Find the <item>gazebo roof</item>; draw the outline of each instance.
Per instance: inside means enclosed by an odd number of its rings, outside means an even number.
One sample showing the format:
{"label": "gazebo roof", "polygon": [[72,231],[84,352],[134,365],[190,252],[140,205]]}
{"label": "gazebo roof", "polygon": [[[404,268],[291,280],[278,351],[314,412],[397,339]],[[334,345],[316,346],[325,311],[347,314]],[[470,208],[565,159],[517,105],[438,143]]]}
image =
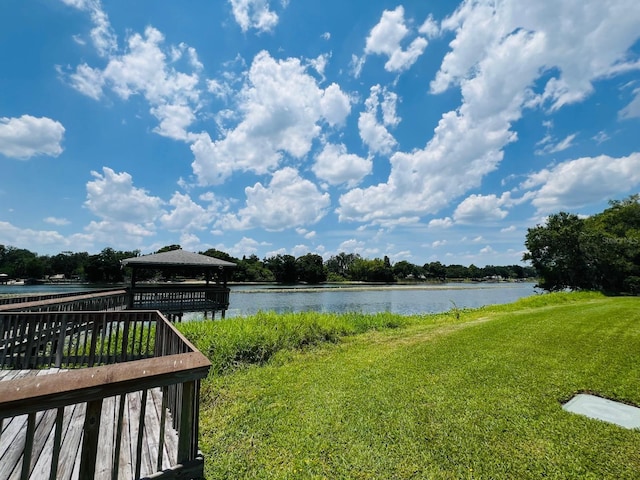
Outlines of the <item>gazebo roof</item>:
{"label": "gazebo roof", "polygon": [[227,268],[236,267],[235,263],[230,262],[205,255],[186,251],[181,250],[173,250],[160,253],[128,258],[121,261],[122,264],[126,266],[153,268],[164,267],[219,268]]}

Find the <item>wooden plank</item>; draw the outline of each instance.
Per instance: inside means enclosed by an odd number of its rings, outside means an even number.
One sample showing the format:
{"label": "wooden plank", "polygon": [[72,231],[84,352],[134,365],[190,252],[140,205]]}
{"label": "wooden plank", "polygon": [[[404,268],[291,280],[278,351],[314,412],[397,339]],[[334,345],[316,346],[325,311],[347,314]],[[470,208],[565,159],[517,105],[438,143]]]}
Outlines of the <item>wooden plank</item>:
{"label": "wooden plank", "polygon": [[[41,456],[51,458],[50,449],[43,456],[43,451],[45,451],[45,445],[51,435],[54,428],[57,414],[57,410],[48,410],[40,413],[35,430],[35,435],[32,447],[32,451],[31,460],[28,471],[32,478],[42,478],[32,474]],[[50,375],[58,373],[59,369],[49,369],[35,371],[39,377],[46,375]],[[23,459],[23,473],[26,464]],[[25,451],[25,458],[28,456]],[[27,439],[27,445],[29,443]]]}
{"label": "wooden plank", "polygon": [[123,480],[133,478],[132,451],[132,445],[131,424],[129,413],[129,395],[125,394],[121,397],[125,400],[121,402],[122,410],[122,423],[123,427],[122,431],[121,448],[118,460],[119,469],[118,470],[118,478]]}
{"label": "wooden plank", "polygon": [[21,416],[13,418],[3,433],[3,445],[0,458],[0,478],[9,478],[14,470],[20,468],[20,461],[25,444],[25,435],[27,423],[27,415],[21,415]]}
{"label": "wooden plank", "polygon": [[74,466],[79,463],[80,448],[86,408],[86,404],[75,404],[65,409],[65,416],[68,415],[69,421],[64,433],[62,444],[60,450],[60,455],[58,467],[58,479],[63,480],[71,480],[73,474]]}
{"label": "wooden plank", "polygon": [[140,410],[138,414],[139,418],[138,427],[138,434],[136,448],[136,461],[135,478],[140,478],[142,469],[144,468],[145,472],[151,472],[152,470],[151,464],[146,446],[149,440],[145,438],[145,421],[147,406],[147,390],[143,390],[140,395]]}
{"label": "wooden plank", "polygon": [[99,452],[98,447],[99,440],[103,398],[101,398],[87,403],[85,418],[83,428],[83,435],[82,448],[80,460],[80,478],[94,478],[96,463]]}
{"label": "wooden plank", "polygon": [[132,463],[132,478],[136,478],[135,474],[137,469],[138,462],[141,461],[137,448],[139,437],[139,435],[143,435],[143,431],[139,431],[139,422],[141,405],[139,392],[135,392],[127,395],[128,399],[128,406],[130,437],[131,465]]}
{"label": "wooden plank", "polygon": [[[102,353],[96,352],[97,340],[106,330],[119,329],[120,324],[130,331],[122,336],[128,339],[120,349],[125,358],[147,355],[151,329],[147,325],[156,323],[156,333],[163,332],[155,342],[166,356],[121,364],[79,369],[62,373],[54,380],[47,376],[20,378],[24,373],[2,374],[1,381],[6,382],[0,390],[0,415],[10,417],[0,423],[0,455],[11,459],[6,468],[10,475],[18,475],[22,465],[19,458],[25,454],[26,417],[19,415],[30,412],[33,442],[27,441],[33,453],[30,463],[28,447],[24,471],[37,473],[37,478],[47,478],[51,470],[51,450],[57,450],[60,456],[53,468],[52,477],[61,478],[95,477],[94,467],[101,461],[107,479],[111,461],[123,469],[117,473],[119,478],[131,478],[137,469],[142,476],[153,475],[159,469],[175,466],[177,435],[171,427],[172,419],[165,409],[169,404],[179,416],[184,408],[191,410],[180,426],[184,436],[180,449],[185,460],[192,458],[196,448],[192,441],[195,433],[187,432],[197,418],[193,394],[197,394],[196,380],[206,375],[210,364],[204,356],[191,348],[157,312],[110,315],[85,312],[63,314],[21,314],[10,317],[12,331],[25,334],[27,342],[9,345],[25,364],[31,364],[30,355],[38,364],[49,360],[62,350],[54,348],[50,339],[53,334],[66,346],[62,361],[94,362]],[[116,407],[106,407],[106,421],[101,414],[96,422],[85,416],[86,402],[97,404],[107,395],[124,395],[121,435],[113,442]],[[78,451],[81,443],[85,446],[82,473],[77,465],[80,458]],[[97,454],[86,445],[98,444],[108,446]],[[187,382],[185,403],[176,393],[183,390],[183,382]],[[111,426],[110,433],[104,430],[99,443],[98,436],[102,424]],[[55,409],[74,402],[81,402],[63,410],[61,417]],[[87,434],[94,425],[98,433],[91,437]],[[141,402],[140,392],[142,388],[149,390]],[[162,395],[157,387],[161,387],[168,395]],[[119,349],[107,350],[107,356]],[[65,322],[70,328],[61,328]],[[61,448],[52,448],[57,442]],[[117,447],[122,454],[116,456]]]}
{"label": "wooden plank", "polygon": [[[57,462],[58,458],[54,453],[60,449],[60,440],[57,436],[58,432],[58,421],[60,425],[59,429],[61,433],[64,414],[64,410],[50,410],[53,421],[47,418],[47,423],[52,422],[52,427],[39,428],[38,437],[42,445],[38,454],[36,463],[31,472],[31,478],[51,479],[55,479],[57,474]],[[48,435],[45,434],[49,431]]]}
{"label": "wooden plank", "polygon": [[[51,459],[51,449],[46,448],[47,444],[51,443],[53,430],[56,418],[57,410],[50,410],[45,412],[40,418],[35,429],[35,433],[32,451],[31,460],[28,471],[29,477],[34,479],[41,478],[48,478],[48,473],[50,469]],[[43,476],[39,471],[46,470],[47,473]],[[23,458],[23,473],[26,465]]]}
{"label": "wooden plank", "polygon": [[155,397],[153,391],[147,391],[147,412],[146,412],[144,429],[145,433],[145,460],[147,467],[145,470],[146,475],[150,474],[156,471],[159,448],[160,428],[160,424],[157,407],[155,403]]}
{"label": "wooden plank", "polygon": [[28,416],[24,447],[22,455],[21,475],[19,476],[24,480],[28,480],[30,471],[36,425],[36,413],[30,413]]}
{"label": "wooden plank", "polygon": [[113,466],[115,439],[115,434],[117,422],[116,411],[116,397],[108,397],[103,402],[103,410],[100,425],[101,439],[99,453],[97,458],[94,478],[97,480],[110,480]]}

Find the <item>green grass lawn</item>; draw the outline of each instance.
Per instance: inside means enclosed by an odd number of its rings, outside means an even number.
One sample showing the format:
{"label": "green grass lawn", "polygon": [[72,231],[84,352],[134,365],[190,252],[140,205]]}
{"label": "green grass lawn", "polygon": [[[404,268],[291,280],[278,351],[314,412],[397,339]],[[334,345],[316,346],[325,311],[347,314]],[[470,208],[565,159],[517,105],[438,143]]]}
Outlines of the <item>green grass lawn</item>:
{"label": "green grass lawn", "polygon": [[[289,314],[186,324],[180,328],[214,359],[214,372],[202,385],[200,446],[205,455],[207,478],[359,478],[363,479],[420,478],[485,478],[489,479],[562,478],[640,478],[640,433],[563,411],[560,404],[576,393],[586,391],[640,405],[640,298],[612,298],[585,293],[536,296],[508,305],[426,316]],[[240,332],[253,339],[242,344]],[[227,350],[222,361],[216,350]],[[318,335],[301,334],[309,329]]]}

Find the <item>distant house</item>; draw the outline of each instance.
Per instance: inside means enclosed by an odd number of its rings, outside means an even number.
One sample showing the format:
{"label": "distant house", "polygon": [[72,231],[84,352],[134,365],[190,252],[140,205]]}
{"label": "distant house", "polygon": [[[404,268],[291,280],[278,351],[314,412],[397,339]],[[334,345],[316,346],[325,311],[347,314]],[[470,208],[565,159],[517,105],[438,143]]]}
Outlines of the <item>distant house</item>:
{"label": "distant house", "polygon": [[57,274],[49,276],[49,281],[54,283],[57,282],[61,282],[65,281],[65,275],[63,274]]}
{"label": "distant house", "polygon": [[7,283],[9,281],[9,277],[8,274],[2,273],[0,273],[0,283]]}

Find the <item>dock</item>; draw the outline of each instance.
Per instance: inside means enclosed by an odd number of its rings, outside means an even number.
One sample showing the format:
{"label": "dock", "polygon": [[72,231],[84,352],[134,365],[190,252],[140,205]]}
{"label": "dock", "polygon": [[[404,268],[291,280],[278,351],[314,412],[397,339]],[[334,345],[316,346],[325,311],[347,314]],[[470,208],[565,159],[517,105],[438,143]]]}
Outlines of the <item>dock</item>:
{"label": "dock", "polygon": [[6,312],[0,314],[0,479],[145,479],[201,479],[204,473],[204,459],[198,449],[199,395],[200,380],[207,375],[211,363],[158,311],[55,311],[51,312]]}
{"label": "dock", "polygon": [[[226,272],[236,264],[179,249],[166,252],[122,260],[132,271],[130,287],[95,291],[0,298],[0,480],[153,479],[202,479],[204,474],[204,459],[198,448],[200,382],[208,373],[211,363],[173,325],[172,320],[180,320],[184,312],[193,311],[223,315],[230,304]],[[149,284],[135,281],[142,270],[163,271],[167,276],[187,272],[204,274],[205,282],[201,284]]]}
{"label": "dock", "polygon": [[[178,434],[171,426],[170,416],[163,419],[162,389],[155,388],[147,391],[145,401],[141,400],[144,392],[139,392],[104,398],[99,430],[101,439],[93,478],[100,480],[146,478],[159,471],[166,470],[177,464]],[[36,413],[30,466],[26,474],[29,479],[35,480],[53,477],[60,480],[79,480],[80,455],[83,438],[83,427],[87,404],[75,404],[62,409],[61,416],[62,429],[60,433],[57,468],[52,472],[50,468],[53,462],[53,457],[58,411],[53,409]],[[23,463],[26,434],[29,420],[27,414],[5,419],[0,428],[0,479],[23,479]],[[40,370],[0,370],[0,382],[35,376],[55,374],[64,370],[54,369]],[[142,441],[144,446],[140,458],[136,458],[136,443],[139,435],[137,422],[130,423],[130,419],[138,419],[144,402],[145,416]],[[158,443],[161,425],[164,425],[164,440],[161,450]],[[122,436],[121,448],[117,453],[114,448],[118,434]]]}

